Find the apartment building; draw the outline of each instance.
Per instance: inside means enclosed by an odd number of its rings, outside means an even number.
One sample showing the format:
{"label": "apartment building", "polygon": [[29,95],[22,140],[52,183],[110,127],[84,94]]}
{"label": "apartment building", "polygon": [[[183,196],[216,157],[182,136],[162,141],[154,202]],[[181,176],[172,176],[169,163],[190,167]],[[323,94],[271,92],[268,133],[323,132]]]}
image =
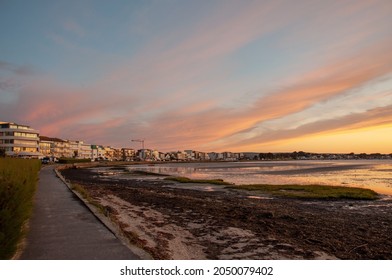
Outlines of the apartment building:
{"label": "apartment building", "polygon": [[[40,148],[42,148],[43,153],[46,157],[47,156],[58,158],[66,157],[67,158],[73,157],[73,153],[71,149],[70,148],[70,144],[68,141],[58,138],[53,138],[45,136],[41,136],[39,137],[40,141]],[[48,148],[50,144],[50,151],[48,154]]]}
{"label": "apartment building", "polygon": [[121,150],[122,156],[122,160],[126,161],[130,161],[135,159],[136,157],[136,153],[134,149],[130,148],[122,148]]}
{"label": "apartment building", "polygon": [[39,150],[43,155],[45,157],[51,157],[52,155],[52,148],[53,142],[48,139],[47,137],[41,136],[40,137],[39,146]]}
{"label": "apartment building", "polygon": [[91,145],[91,159],[95,160],[97,159],[101,159],[105,158],[105,148],[103,146],[97,145]]}
{"label": "apartment building", "polygon": [[92,158],[92,149],[90,144],[87,144],[82,141],[76,140],[78,141],[70,141],[69,139],[70,151],[71,157],[75,158],[82,159]]}
{"label": "apartment building", "polygon": [[0,149],[5,150],[6,155],[10,156],[31,157],[37,158],[43,156],[39,151],[39,131],[25,125],[22,125],[10,122],[0,122]]}

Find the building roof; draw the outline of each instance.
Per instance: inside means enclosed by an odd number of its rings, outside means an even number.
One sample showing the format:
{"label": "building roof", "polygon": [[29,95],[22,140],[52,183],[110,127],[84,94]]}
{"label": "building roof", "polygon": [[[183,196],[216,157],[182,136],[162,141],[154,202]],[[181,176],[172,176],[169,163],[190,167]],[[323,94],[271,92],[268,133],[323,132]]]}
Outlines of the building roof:
{"label": "building roof", "polygon": [[60,142],[68,142],[59,138],[53,138],[45,136],[39,136],[39,137],[41,141],[45,141]]}

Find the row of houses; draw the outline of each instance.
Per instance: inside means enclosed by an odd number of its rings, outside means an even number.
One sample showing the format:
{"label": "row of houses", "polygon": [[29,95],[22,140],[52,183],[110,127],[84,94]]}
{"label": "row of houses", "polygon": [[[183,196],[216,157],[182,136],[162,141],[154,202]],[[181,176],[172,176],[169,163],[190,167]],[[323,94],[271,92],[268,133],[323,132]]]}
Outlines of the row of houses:
{"label": "row of houses", "polygon": [[142,149],[137,151],[131,148],[123,148],[119,149],[108,146],[90,144],[80,141],[67,140],[39,135],[39,131],[28,126],[7,122],[0,122],[0,149],[4,150],[6,155],[11,156],[43,158],[41,157],[60,158],[69,158],[88,159],[95,160],[99,159],[106,160],[123,160],[127,161],[136,160],[184,160],[201,159],[203,160],[208,158],[205,153],[197,152],[188,150],[183,152],[179,152],[163,153],[156,150],[146,149]]}
{"label": "row of houses", "polygon": [[26,125],[21,125],[9,122],[0,122],[0,152],[5,152],[6,155],[11,156],[34,158],[50,157],[51,158],[72,158],[98,160],[108,160],[112,161],[116,160],[131,161],[137,160],[166,161],[203,161],[207,160],[218,161],[257,160],[312,160],[365,159],[392,159],[392,154],[387,155],[379,154],[324,154],[299,152],[287,153],[233,153],[229,152],[217,153],[213,152],[209,153],[191,150],[167,152],[169,153],[163,153],[156,150],[146,149],[135,150],[131,148],[123,148],[119,149],[108,146],[90,144],[79,141],[65,140],[57,138],[53,138],[39,135],[39,131]]}
{"label": "row of houses", "polygon": [[163,161],[190,161],[219,160],[232,161],[242,159],[247,156],[242,153],[233,153],[229,152],[219,153],[207,153],[193,150],[177,151],[165,153],[156,150],[146,149],[135,150],[131,148],[115,148],[108,146],[98,145],[86,143],[82,141],[67,140],[39,135],[39,131],[28,126],[7,122],[0,122],[0,149],[5,151],[6,155],[11,156],[43,158],[41,157],[60,158],[72,158],[98,160],[120,160],[129,161],[140,160]]}
{"label": "row of houses", "polygon": [[28,126],[9,122],[0,122],[0,149],[4,151],[7,156],[11,156],[35,158],[49,157],[52,158],[73,158],[86,159],[129,160],[133,160],[137,154],[134,149],[127,148],[117,149],[107,146],[87,144],[82,141],[62,140],[64,139],[41,136],[39,135],[39,131]]}

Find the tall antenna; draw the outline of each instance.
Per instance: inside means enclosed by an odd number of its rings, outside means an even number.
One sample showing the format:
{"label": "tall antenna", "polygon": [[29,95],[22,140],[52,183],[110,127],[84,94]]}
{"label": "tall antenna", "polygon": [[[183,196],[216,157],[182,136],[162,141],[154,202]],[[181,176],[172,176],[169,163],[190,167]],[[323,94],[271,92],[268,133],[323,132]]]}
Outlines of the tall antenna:
{"label": "tall antenna", "polygon": [[130,141],[134,142],[138,142],[142,143],[142,148],[144,151],[144,141],[146,140],[142,139],[133,139]]}

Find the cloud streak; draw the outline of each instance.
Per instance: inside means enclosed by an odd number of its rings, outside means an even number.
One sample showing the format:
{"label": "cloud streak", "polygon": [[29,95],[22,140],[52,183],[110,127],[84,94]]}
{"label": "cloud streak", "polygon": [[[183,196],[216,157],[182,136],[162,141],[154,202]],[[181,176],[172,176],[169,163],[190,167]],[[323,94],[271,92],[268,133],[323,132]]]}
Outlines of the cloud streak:
{"label": "cloud streak", "polygon": [[[363,52],[364,58],[354,56],[338,63],[333,63],[312,71],[299,78],[296,84],[285,89],[268,94],[263,96],[248,108],[227,109],[221,108],[214,108],[196,115],[192,114],[176,114],[172,112],[166,116],[160,116],[152,126],[159,127],[162,133],[166,129],[171,132],[174,127],[180,128],[176,137],[181,138],[181,131],[192,131],[206,142],[219,141],[220,146],[226,137],[240,134],[245,130],[249,130],[266,121],[283,117],[299,112],[316,104],[327,101],[344,94],[392,71],[392,58],[387,50],[387,44],[379,46],[375,46]],[[193,136],[191,143],[195,144],[197,137]],[[188,137],[184,136],[182,140],[187,141]],[[176,119],[182,120],[176,123]]]}
{"label": "cloud streak", "polygon": [[[361,104],[361,112],[339,114],[329,105],[330,117],[325,117],[325,112],[313,121],[299,122],[293,116],[305,116],[309,109],[328,103],[337,104],[343,95],[349,101],[355,99],[355,90],[364,89],[371,96],[379,92],[376,81],[392,72],[392,35],[389,26],[392,7],[388,1],[355,1],[327,3],[323,1],[302,1],[294,6],[287,1],[227,1],[206,5],[209,9],[198,8],[197,21],[175,22],[179,15],[164,23],[171,28],[160,29],[158,18],[162,18],[156,7],[135,17],[157,26],[158,33],[145,34],[142,28],[128,27],[138,33],[128,32],[125,36],[139,36],[132,40],[124,37],[122,42],[134,42],[142,38],[141,47],[123,46],[120,52],[105,50],[89,43],[96,31],[87,28],[94,23],[81,25],[83,19],[67,16],[61,17],[59,31],[50,30],[43,33],[50,35],[56,49],[64,49],[70,61],[59,59],[58,72],[34,74],[27,64],[0,61],[0,89],[8,98],[0,98],[0,118],[28,124],[41,130],[41,134],[117,146],[129,146],[130,137],[147,139],[149,146],[163,150],[186,149],[218,150],[243,148],[316,134],[326,134],[341,129],[357,129],[355,122],[368,127],[392,121],[389,117],[392,99],[382,108],[373,104]],[[72,78],[59,76],[65,66],[79,73],[77,60],[85,61],[81,68],[90,70],[86,76],[93,77],[84,83],[67,83]],[[265,60],[258,60],[250,66],[242,62],[248,49],[255,58],[270,56],[274,58],[265,65]],[[291,119],[290,128],[263,128],[272,121],[279,121],[283,124]],[[274,67],[273,86],[264,84],[270,71],[269,67]],[[102,33],[106,40],[122,41]],[[244,65],[247,75],[241,72],[240,65]],[[127,30],[126,26],[121,26],[121,30]]]}
{"label": "cloud streak", "polygon": [[352,114],[338,118],[318,121],[303,125],[294,129],[284,129],[273,131],[248,139],[235,144],[234,147],[240,147],[253,146],[257,143],[268,144],[299,138],[316,135],[325,135],[341,132],[346,132],[365,129],[370,129],[373,127],[392,124],[392,105],[388,106],[380,107],[369,110],[363,113]]}

